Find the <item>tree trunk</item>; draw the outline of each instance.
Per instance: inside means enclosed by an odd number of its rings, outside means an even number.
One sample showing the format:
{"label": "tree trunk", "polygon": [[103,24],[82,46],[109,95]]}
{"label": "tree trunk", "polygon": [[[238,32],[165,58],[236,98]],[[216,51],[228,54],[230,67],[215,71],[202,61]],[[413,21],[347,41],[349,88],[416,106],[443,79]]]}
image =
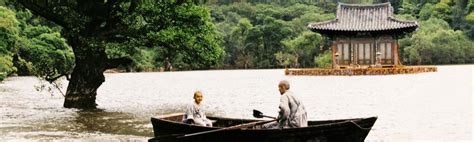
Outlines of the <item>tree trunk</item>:
{"label": "tree trunk", "polygon": [[105,47],[91,47],[86,43],[84,39],[80,40],[79,38],[74,39],[68,38],[69,42],[73,49],[75,56],[75,66],[70,79],[67,89],[64,104],[63,106],[67,108],[95,109],[97,105],[95,101],[96,100],[97,90],[100,86],[105,80],[103,73],[107,67],[107,56],[105,52]]}

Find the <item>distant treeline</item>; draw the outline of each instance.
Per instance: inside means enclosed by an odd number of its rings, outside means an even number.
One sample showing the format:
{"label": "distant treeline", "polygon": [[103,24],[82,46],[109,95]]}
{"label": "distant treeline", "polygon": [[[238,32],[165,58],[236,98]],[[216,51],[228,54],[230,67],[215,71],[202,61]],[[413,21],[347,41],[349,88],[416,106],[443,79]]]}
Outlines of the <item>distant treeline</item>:
{"label": "distant treeline", "polygon": [[401,63],[408,65],[431,64],[458,64],[473,63],[474,59],[474,0],[406,0],[402,1],[398,0],[290,0],[286,1],[250,0],[244,2],[225,0],[209,1],[214,22],[224,37],[225,56],[222,64],[227,67],[246,68],[298,67],[328,67],[332,57],[324,54],[329,48],[329,41],[318,33],[314,33],[305,28],[309,22],[318,22],[333,19],[338,2],[351,3],[373,3],[390,2],[393,7],[397,18],[408,20],[417,20],[421,26],[419,30],[400,39],[401,49]]}
{"label": "distant treeline", "polygon": [[[394,8],[397,18],[408,20],[417,20],[420,25],[420,29],[399,39],[402,64],[408,65],[431,64],[461,64],[474,63],[474,0],[195,0],[195,3],[208,10],[182,11],[176,11],[184,15],[188,12],[206,12],[212,20],[209,30],[215,30],[216,36],[211,38],[214,42],[212,46],[221,50],[213,50],[210,58],[204,58],[209,64],[203,64],[187,59],[186,54],[175,53],[173,49],[145,47],[147,46],[134,47],[122,45],[107,45],[107,53],[110,58],[125,57],[132,59],[132,64],[117,68],[126,71],[191,70],[195,69],[260,68],[306,67],[330,67],[331,57],[328,52],[330,43],[329,39],[307,29],[308,23],[330,20],[335,18],[335,12],[338,2],[351,3],[373,3],[390,2]],[[67,43],[61,33],[62,28],[53,23],[33,14],[21,6],[14,0],[0,0],[0,80],[11,74],[45,76],[50,78],[58,74],[70,74],[74,66],[74,55],[71,48]],[[168,32],[163,32],[171,35],[180,29],[172,29]],[[166,40],[181,41],[175,39],[157,39],[157,43]]]}

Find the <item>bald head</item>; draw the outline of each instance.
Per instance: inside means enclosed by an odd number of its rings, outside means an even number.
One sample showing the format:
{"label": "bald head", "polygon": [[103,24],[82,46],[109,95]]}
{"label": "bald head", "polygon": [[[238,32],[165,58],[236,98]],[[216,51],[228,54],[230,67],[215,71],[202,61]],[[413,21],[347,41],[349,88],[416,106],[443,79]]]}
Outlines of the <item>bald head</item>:
{"label": "bald head", "polygon": [[286,80],[282,80],[281,82],[280,80],[279,86],[278,84],[279,90],[282,96],[287,90],[289,90],[290,89],[290,85],[288,81]]}
{"label": "bald head", "polygon": [[202,92],[200,91],[196,91],[195,90],[194,95],[193,97],[197,97],[196,96],[201,94],[202,96]]}
{"label": "bald head", "polygon": [[201,91],[197,91],[194,93],[194,97],[193,97],[195,101],[195,103],[199,105],[202,101],[203,100],[203,96]]}
{"label": "bald head", "polygon": [[287,80],[284,80],[280,81],[279,85],[284,85],[288,91],[290,89],[290,85],[288,81]]}

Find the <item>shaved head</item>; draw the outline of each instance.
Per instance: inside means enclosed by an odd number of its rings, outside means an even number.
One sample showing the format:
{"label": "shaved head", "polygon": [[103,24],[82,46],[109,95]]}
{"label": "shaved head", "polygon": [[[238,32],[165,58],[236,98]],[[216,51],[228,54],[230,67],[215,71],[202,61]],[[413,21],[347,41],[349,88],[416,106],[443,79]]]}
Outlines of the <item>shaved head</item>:
{"label": "shaved head", "polygon": [[289,88],[290,90],[290,85],[288,81],[287,80],[283,80],[279,82],[279,85],[284,85],[288,91]]}
{"label": "shaved head", "polygon": [[199,105],[202,101],[203,100],[203,96],[201,91],[197,91],[194,93],[194,97],[193,97],[195,101],[195,103]]}
{"label": "shaved head", "polygon": [[195,91],[194,94],[193,98],[194,97],[196,97],[196,95],[201,94],[202,96],[202,92],[200,91]]}
{"label": "shaved head", "polygon": [[290,89],[290,86],[288,81],[287,80],[283,80],[279,82],[281,83],[278,84],[278,88],[281,95],[283,95],[286,91]]}

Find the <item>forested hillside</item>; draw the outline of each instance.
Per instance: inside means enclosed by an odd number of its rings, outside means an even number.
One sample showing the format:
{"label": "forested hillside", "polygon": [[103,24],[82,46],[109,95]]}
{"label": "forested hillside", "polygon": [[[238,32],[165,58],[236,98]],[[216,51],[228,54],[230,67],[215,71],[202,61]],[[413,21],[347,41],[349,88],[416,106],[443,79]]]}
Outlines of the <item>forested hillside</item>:
{"label": "forested hillside", "polygon": [[[107,56],[111,58],[128,58],[132,63],[120,65],[118,69],[124,71],[192,70],[199,69],[237,69],[298,67],[302,68],[315,67],[326,67],[330,65],[331,57],[327,51],[331,40],[307,29],[308,23],[330,20],[335,18],[335,12],[338,2],[368,4],[373,3],[390,2],[394,9],[397,18],[407,20],[417,20],[421,27],[416,31],[399,39],[402,64],[411,65],[469,64],[474,62],[474,0],[209,0],[207,1],[194,1],[201,9],[196,8],[192,10],[178,9],[173,11],[162,9],[149,9],[143,12],[160,13],[155,19],[141,19],[137,17],[125,20],[134,24],[130,29],[137,28],[150,21],[161,19],[174,19],[169,21],[170,28],[160,29],[158,25],[154,30],[159,32],[150,32],[142,36],[143,39],[132,39],[125,42],[111,42],[105,45]],[[72,49],[63,34],[62,27],[26,9],[15,0],[0,0],[0,81],[9,75],[38,75],[50,80],[71,74],[75,63],[75,57]],[[210,18],[212,22],[200,27],[194,27],[173,22],[181,20],[185,23],[185,18],[197,16],[205,18]],[[197,28],[208,33],[195,33]],[[177,14],[181,16],[172,18]]]}
{"label": "forested hillside", "polygon": [[317,33],[312,32],[305,27],[311,22],[319,22],[334,19],[337,2],[352,3],[372,3],[391,2],[397,18],[405,20],[417,20],[421,27],[415,32],[400,38],[401,49],[401,62],[406,65],[413,65],[428,64],[432,65],[445,64],[458,64],[473,63],[474,57],[474,47],[473,43],[474,37],[474,0],[406,0],[402,1],[396,0],[315,0],[285,1],[251,0],[246,2],[214,1],[210,5],[215,23],[224,38],[225,57],[222,63],[225,67],[244,68],[304,67],[324,67],[330,64],[331,56],[324,56],[325,51],[329,49],[329,40]]}

